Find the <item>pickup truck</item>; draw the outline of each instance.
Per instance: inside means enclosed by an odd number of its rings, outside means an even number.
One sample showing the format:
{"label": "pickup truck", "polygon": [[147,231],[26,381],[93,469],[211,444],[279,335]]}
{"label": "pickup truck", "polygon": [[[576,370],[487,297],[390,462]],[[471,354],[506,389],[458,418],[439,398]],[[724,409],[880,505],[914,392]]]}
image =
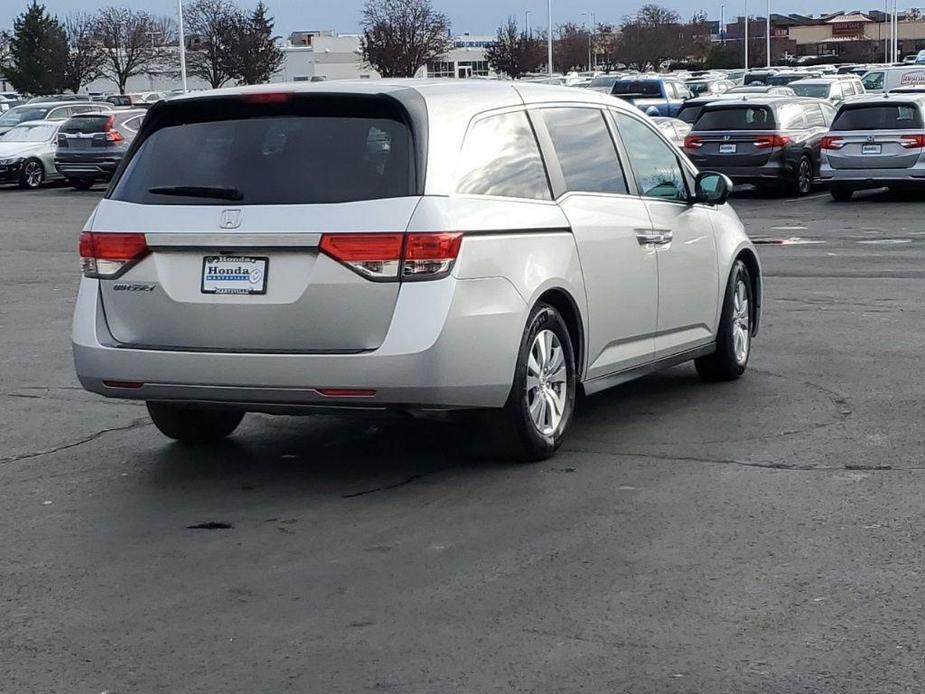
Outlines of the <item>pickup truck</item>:
{"label": "pickup truck", "polygon": [[610,93],[614,96],[629,102],[647,114],[675,118],[685,100],[692,98],[693,94],[681,80],[675,79],[649,78],[629,78],[615,81]]}

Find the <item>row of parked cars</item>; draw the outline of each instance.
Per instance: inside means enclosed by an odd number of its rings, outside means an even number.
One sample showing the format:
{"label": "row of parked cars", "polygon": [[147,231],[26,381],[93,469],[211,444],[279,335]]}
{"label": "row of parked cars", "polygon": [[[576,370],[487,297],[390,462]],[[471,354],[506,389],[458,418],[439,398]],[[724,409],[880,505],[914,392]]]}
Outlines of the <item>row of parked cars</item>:
{"label": "row of parked cars", "polygon": [[0,118],[0,183],[14,183],[23,188],[34,189],[46,182],[64,178],[77,189],[87,189],[99,180],[108,180],[113,174],[138,130],[147,111],[143,109],[118,109],[107,103],[53,101],[24,104],[9,110]]}

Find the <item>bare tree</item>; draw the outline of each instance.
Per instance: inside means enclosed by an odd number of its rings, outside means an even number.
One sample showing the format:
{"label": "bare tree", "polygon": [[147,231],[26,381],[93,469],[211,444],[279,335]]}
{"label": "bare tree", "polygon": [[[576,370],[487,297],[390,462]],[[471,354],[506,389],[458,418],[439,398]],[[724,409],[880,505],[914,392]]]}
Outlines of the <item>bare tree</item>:
{"label": "bare tree", "polygon": [[621,37],[617,47],[617,56],[620,61],[643,69],[649,66],[656,68],[666,59],[683,55],[684,51],[679,42],[682,36],[680,18],[677,12],[654,4],[648,4],[641,7],[635,15],[624,20],[621,30]]}
{"label": "bare tree", "polygon": [[183,13],[189,50],[186,55],[188,73],[207,82],[214,88],[220,87],[233,77],[230,71],[227,55],[231,49],[229,45],[233,38],[235,24],[245,21],[237,7],[227,0],[195,0],[185,5]]}
{"label": "bare tree", "polygon": [[557,28],[558,35],[555,39],[554,66],[557,71],[564,73],[574,69],[584,69],[588,62],[590,42],[589,31],[573,23],[566,23]]}
{"label": "bare tree", "polygon": [[173,25],[170,20],[156,17],[143,10],[133,10],[112,6],[101,9],[97,14],[95,24],[95,34],[104,54],[100,72],[118,85],[120,93],[124,94],[128,79],[152,69],[166,65],[172,57],[171,43],[173,35]]}
{"label": "bare tree", "polygon": [[225,49],[222,53],[224,61],[224,68],[232,78],[243,84],[261,84],[269,81],[279,68],[283,60],[283,55],[277,44],[277,37],[273,36],[274,19],[267,14],[267,7],[260,1],[250,15],[234,14],[229,29]]}
{"label": "bare tree", "polygon": [[435,10],[429,0],[366,0],[362,14],[361,26],[362,30],[361,47],[364,60],[384,77],[412,77],[418,69],[447,52],[452,45],[449,38],[450,22],[446,15]]}
{"label": "bare tree", "polygon": [[96,19],[91,15],[83,13],[77,13],[68,16],[64,22],[64,26],[67,48],[64,60],[64,86],[76,94],[84,86],[98,77],[104,58],[104,52],[95,35]]}
{"label": "bare tree", "polygon": [[487,47],[485,51],[486,60],[496,72],[504,74],[516,80],[529,72],[536,70],[544,63],[546,58],[544,46],[541,39],[527,35],[525,31],[519,31],[516,22],[513,17],[498,28],[496,40]]}

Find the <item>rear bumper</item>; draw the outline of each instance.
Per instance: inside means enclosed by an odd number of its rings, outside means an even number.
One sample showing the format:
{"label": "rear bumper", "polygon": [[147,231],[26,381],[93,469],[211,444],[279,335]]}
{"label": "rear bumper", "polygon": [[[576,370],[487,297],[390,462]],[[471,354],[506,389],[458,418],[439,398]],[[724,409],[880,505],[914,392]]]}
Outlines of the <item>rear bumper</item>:
{"label": "rear bumper", "polygon": [[88,157],[83,159],[79,157],[65,158],[55,157],[55,165],[59,173],[70,178],[92,178],[111,177],[118,166],[120,160],[92,158]]}
{"label": "rear bumper", "polygon": [[879,169],[835,169],[823,164],[821,171],[821,177],[823,181],[848,185],[859,188],[872,188],[890,185],[903,185],[925,184],[925,168]]}
{"label": "rear bumper", "polygon": [[778,161],[772,160],[761,166],[724,166],[714,163],[715,159],[709,158],[698,159],[692,158],[693,163],[701,171],[711,171],[726,174],[735,184],[749,184],[782,180],[794,176],[794,171],[783,163]]}
{"label": "rear bumper", "polygon": [[[509,394],[527,310],[526,303],[510,282],[501,278],[458,280],[452,278],[430,283],[403,284],[386,339],[378,350],[357,354],[291,354],[167,351],[120,347],[110,335],[101,302],[98,281],[84,278],[81,282],[74,318],[72,338],[76,371],[81,384],[89,391],[116,398],[228,404],[246,409],[271,409],[275,406],[318,408],[447,409],[503,406]],[[319,391],[328,388],[375,390],[375,395],[360,397],[329,397]],[[109,387],[103,381],[144,383],[139,388]]]}

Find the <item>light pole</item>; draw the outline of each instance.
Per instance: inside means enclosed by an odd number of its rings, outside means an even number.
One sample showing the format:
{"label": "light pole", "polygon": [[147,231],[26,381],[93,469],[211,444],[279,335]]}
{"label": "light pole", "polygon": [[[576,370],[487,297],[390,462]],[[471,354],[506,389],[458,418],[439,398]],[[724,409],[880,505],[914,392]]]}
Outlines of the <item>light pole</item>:
{"label": "light pole", "polygon": [[547,40],[547,51],[548,73],[551,77],[553,73],[553,56],[552,13],[552,0],[548,0],[548,17]]}
{"label": "light pole", "polygon": [[182,88],[184,93],[188,93],[187,72],[186,68],[185,41],[183,9],[182,0],[177,0],[178,22],[178,31],[179,53],[181,72]]}
{"label": "light pole", "polygon": [[721,14],[720,33],[721,45],[725,46],[725,4],[721,4]]}
{"label": "light pole", "polygon": [[747,72],[749,68],[749,27],[748,4],[748,0],[745,0],[744,36],[744,68]]}
{"label": "light pole", "polygon": [[532,12],[529,10],[524,10],[524,34],[529,37],[530,33],[529,20],[529,16]]}
{"label": "light pole", "polygon": [[582,16],[586,17],[586,27],[588,35],[588,70],[593,71],[592,54],[592,41],[594,22],[594,13],[588,12],[586,13],[582,13]]}
{"label": "light pole", "polygon": [[771,68],[771,11],[770,0],[767,0],[766,34],[766,67]]}

